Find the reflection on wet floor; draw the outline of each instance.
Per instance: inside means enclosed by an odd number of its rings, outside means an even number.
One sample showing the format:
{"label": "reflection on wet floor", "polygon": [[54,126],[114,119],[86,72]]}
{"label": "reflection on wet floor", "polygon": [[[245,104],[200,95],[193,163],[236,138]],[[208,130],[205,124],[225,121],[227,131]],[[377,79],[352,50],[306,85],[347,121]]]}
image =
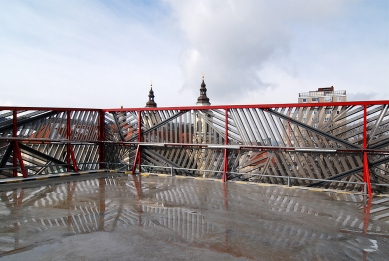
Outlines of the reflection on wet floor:
{"label": "reflection on wet floor", "polygon": [[92,238],[95,232],[117,233],[132,227],[140,227],[155,232],[151,241],[176,242],[195,248],[205,249],[218,253],[227,253],[237,258],[271,260],[385,260],[389,252],[389,197],[377,197],[369,201],[359,194],[320,193],[301,189],[290,189],[277,186],[262,187],[257,185],[240,184],[172,177],[108,176],[103,178],[71,181],[67,183],[39,185],[30,185],[24,188],[3,189],[0,193],[0,257],[22,252],[34,251],[34,248],[77,234],[89,234]]}

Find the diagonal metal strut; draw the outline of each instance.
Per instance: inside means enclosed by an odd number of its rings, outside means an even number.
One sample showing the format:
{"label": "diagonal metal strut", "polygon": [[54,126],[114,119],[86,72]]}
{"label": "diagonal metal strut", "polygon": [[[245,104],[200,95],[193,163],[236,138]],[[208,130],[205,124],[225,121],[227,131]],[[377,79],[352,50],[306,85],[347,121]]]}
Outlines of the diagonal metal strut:
{"label": "diagonal metal strut", "polygon": [[[338,180],[343,178],[354,174],[362,171],[363,170],[363,166],[361,166],[339,174],[328,178],[325,180]],[[371,167],[375,167],[381,164],[385,163],[389,161],[389,157],[385,157],[371,163],[369,163],[369,168]],[[324,181],[321,181],[310,184],[308,184],[307,187],[312,187],[321,185],[326,182]]]}
{"label": "diagonal metal strut", "polygon": [[[174,115],[163,121],[144,131],[142,131],[142,135],[144,135],[164,125],[170,121],[186,113],[188,111],[180,111],[180,112]],[[135,135],[137,136],[132,137],[129,141],[129,142],[136,141],[138,140],[138,136],[139,134]]]}
{"label": "diagonal metal strut", "polygon": [[[63,161],[57,159],[51,156],[41,152],[32,148],[27,146],[20,143],[19,142],[19,146],[21,150],[24,150],[36,155],[37,156],[47,160],[55,163],[56,164],[60,164],[67,165],[67,163]],[[70,165],[70,168],[74,170],[74,169],[73,165]]]}
{"label": "diagonal metal strut", "polygon": [[[291,122],[299,126],[307,129],[311,131],[327,138],[336,142],[344,145],[348,147],[359,149],[359,147],[355,145],[345,141],[341,139],[331,135],[323,131],[317,129],[313,127],[306,124],[300,122],[294,119],[282,114],[275,111],[271,109],[268,109],[268,112],[283,119]],[[265,111],[265,109],[261,109],[264,111]]]}

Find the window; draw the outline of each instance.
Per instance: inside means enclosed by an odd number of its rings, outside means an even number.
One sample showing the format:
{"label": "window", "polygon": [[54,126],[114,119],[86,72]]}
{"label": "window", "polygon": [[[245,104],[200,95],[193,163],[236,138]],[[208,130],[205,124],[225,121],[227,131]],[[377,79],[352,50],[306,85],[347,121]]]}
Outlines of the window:
{"label": "window", "polygon": [[314,101],[318,101],[318,98],[312,98],[312,103]]}
{"label": "window", "polygon": [[331,102],[332,101],[332,97],[325,97],[324,100],[326,102]]}
{"label": "window", "polygon": [[330,118],[327,117],[323,120],[326,122],[328,122]]}
{"label": "window", "polygon": [[326,110],[326,114],[332,114],[332,110]]}
{"label": "window", "polygon": [[338,97],[338,101],[342,101],[342,97]]}
{"label": "window", "polygon": [[307,102],[307,100],[308,99],[304,98],[302,100],[303,103]]}

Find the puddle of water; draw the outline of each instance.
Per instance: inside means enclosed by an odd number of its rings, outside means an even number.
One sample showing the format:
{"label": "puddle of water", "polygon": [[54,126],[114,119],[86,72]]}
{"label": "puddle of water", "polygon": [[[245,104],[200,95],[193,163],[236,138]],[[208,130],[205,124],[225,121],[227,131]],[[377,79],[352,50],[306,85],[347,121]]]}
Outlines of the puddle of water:
{"label": "puddle of water", "polygon": [[389,255],[389,230],[387,201],[382,199],[372,200],[367,207],[361,197],[353,195],[341,195],[335,199],[329,194],[278,187],[269,187],[199,180],[157,177],[109,176],[102,178],[70,181],[66,183],[43,183],[22,188],[4,189],[0,194],[0,260],[23,260],[27,257],[37,257],[41,260],[58,260],[80,258],[99,260],[110,259],[127,260],[131,256],[146,260],[207,260],[211,259],[236,260],[307,260],[320,259],[347,260],[379,260]]}

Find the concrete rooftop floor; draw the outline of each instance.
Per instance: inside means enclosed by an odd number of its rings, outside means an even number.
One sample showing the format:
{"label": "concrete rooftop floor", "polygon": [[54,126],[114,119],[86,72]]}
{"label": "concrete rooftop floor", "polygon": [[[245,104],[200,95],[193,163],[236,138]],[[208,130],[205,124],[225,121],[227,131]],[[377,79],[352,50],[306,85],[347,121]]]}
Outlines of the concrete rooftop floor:
{"label": "concrete rooftop floor", "polygon": [[368,205],[362,195],[312,191],[278,186],[260,186],[256,184],[221,183],[217,181],[175,177],[145,176],[135,176],[110,173],[105,173],[20,183],[0,185],[0,260],[386,260],[389,255],[389,197],[374,197]]}

